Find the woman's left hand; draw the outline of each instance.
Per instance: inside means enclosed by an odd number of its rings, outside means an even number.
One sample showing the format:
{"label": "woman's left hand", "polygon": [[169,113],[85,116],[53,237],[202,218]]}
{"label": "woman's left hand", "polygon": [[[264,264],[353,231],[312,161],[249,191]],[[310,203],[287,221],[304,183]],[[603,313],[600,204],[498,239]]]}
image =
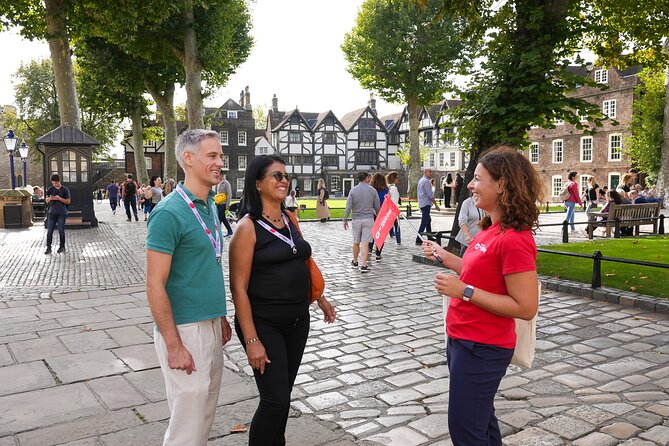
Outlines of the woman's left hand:
{"label": "woman's left hand", "polygon": [[459,278],[459,277],[453,274],[443,273],[437,273],[435,277],[435,287],[440,294],[454,298],[462,298],[465,287],[465,285]]}
{"label": "woman's left hand", "polygon": [[330,304],[328,300],[323,296],[317,300],[319,308],[323,311],[324,317],[324,322],[332,324],[336,318],[336,311],[332,304]]}

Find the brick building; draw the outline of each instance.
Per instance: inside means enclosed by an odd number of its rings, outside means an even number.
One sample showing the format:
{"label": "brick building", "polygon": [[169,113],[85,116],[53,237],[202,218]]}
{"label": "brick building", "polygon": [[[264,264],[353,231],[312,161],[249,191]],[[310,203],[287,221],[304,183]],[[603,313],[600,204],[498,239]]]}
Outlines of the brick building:
{"label": "brick building", "polygon": [[[599,106],[601,112],[609,117],[594,135],[588,135],[571,124],[556,122],[553,129],[533,128],[527,133],[530,144],[528,152],[529,159],[539,172],[545,185],[548,201],[559,201],[558,196],[569,171],[578,171],[578,180],[582,190],[586,189],[588,177],[593,176],[601,187],[615,188],[622,176],[631,166],[631,160],[624,150],[624,139],[630,135],[630,126],[632,119],[632,107],[634,99],[634,88],[640,83],[637,74],[641,71],[641,67],[635,67],[624,70],[596,67],[589,71],[584,68],[575,68],[582,76],[594,79],[601,87],[581,86],[570,96],[580,98]],[[619,125],[613,125],[615,120]]]}

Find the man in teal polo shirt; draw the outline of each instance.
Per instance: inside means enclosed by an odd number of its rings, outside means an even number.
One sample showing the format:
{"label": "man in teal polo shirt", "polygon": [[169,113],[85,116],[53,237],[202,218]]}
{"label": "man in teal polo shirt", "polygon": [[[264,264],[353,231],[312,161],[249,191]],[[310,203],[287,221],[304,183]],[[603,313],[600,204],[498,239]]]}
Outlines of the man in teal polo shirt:
{"label": "man in teal polo shirt", "polygon": [[185,173],[185,180],[177,186],[176,190],[158,203],[150,215],[147,232],[147,297],[155,323],[154,337],[155,347],[164,377],[171,417],[164,439],[163,445],[206,445],[216,410],[223,369],[222,347],[231,339],[231,329],[226,317],[226,302],[224,278],[221,263],[221,233],[211,187],[221,182],[220,173],[223,166],[221,145],[217,132],[205,130],[189,130],[180,135],[176,147],[176,157]]}

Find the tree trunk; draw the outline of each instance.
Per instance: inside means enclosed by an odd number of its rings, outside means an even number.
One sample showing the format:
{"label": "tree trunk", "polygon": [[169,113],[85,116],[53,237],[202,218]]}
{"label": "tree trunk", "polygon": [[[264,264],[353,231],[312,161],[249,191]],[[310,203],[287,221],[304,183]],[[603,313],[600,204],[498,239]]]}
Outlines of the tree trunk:
{"label": "tree trunk", "polygon": [[408,97],[407,100],[408,104],[409,126],[409,189],[408,193],[411,198],[417,198],[417,184],[422,175],[422,163],[420,151],[419,130],[419,122],[417,101],[417,97]]}
{"label": "tree trunk", "polygon": [[47,36],[55,79],[61,125],[69,125],[81,129],[80,112],[68,37],[66,19],[66,0],[45,0]]}
{"label": "tree trunk", "polygon": [[[661,148],[661,153],[660,166],[657,183],[657,193],[659,198],[664,198],[665,204],[669,198],[669,64],[665,68],[665,99],[663,117],[663,138]],[[664,45],[664,51],[669,54],[669,38],[666,38]]]}
{"label": "tree trunk", "polygon": [[143,142],[143,126],[141,110],[132,111],[131,120],[132,124],[131,126],[133,134],[132,140],[133,144],[134,158],[136,170],[136,180],[141,184],[148,184],[149,178],[146,166],[145,156]]}
{"label": "tree trunk", "polygon": [[159,112],[163,117],[165,159],[165,163],[163,176],[164,182],[168,179],[177,179],[177,164],[175,151],[175,147],[177,132],[176,118],[173,104],[175,87],[174,83],[168,85],[162,94],[154,86],[147,84],[147,90],[151,95],[155,102]]}
{"label": "tree trunk", "polygon": [[193,0],[185,0],[184,17],[184,53],[182,62],[184,67],[186,80],[187,106],[187,110],[189,125],[189,129],[200,129],[204,128],[204,115],[203,100],[201,88],[202,76],[202,66],[199,58],[196,33],[194,27],[195,27],[193,6]]}

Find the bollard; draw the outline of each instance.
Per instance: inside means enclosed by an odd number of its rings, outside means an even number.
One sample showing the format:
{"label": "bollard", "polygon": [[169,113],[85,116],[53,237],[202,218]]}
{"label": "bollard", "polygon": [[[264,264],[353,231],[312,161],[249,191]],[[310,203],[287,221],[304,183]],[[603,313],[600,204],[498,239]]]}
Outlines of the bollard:
{"label": "bollard", "polygon": [[411,205],[409,204],[407,204],[406,209],[406,217],[408,218],[412,216]]}
{"label": "bollard", "polygon": [[592,288],[597,288],[601,287],[601,261],[602,253],[599,251],[595,251],[593,258],[593,265],[592,284]]}
{"label": "bollard", "polygon": [[659,218],[660,222],[659,223],[658,234],[659,234],[663,235],[665,232],[664,225],[664,221],[665,217],[664,214],[660,214]]}
{"label": "bollard", "polygon": [[548,214],[550,211],[549,206],[549,202],[546,202],[546,211],[544,211]]}
{"label": "bollard", "polygon": [[620,218],[616,217],[614,225],[614,238],[620,238],[621,236]]}
{"label": "bollard", "polygon": [[568,232],[569,234],[568,228],[569,226],[567,221],[565,221],[563,222],[562,231],[562,243],[566,243],[565,244],[569,243],[569,237]]}

